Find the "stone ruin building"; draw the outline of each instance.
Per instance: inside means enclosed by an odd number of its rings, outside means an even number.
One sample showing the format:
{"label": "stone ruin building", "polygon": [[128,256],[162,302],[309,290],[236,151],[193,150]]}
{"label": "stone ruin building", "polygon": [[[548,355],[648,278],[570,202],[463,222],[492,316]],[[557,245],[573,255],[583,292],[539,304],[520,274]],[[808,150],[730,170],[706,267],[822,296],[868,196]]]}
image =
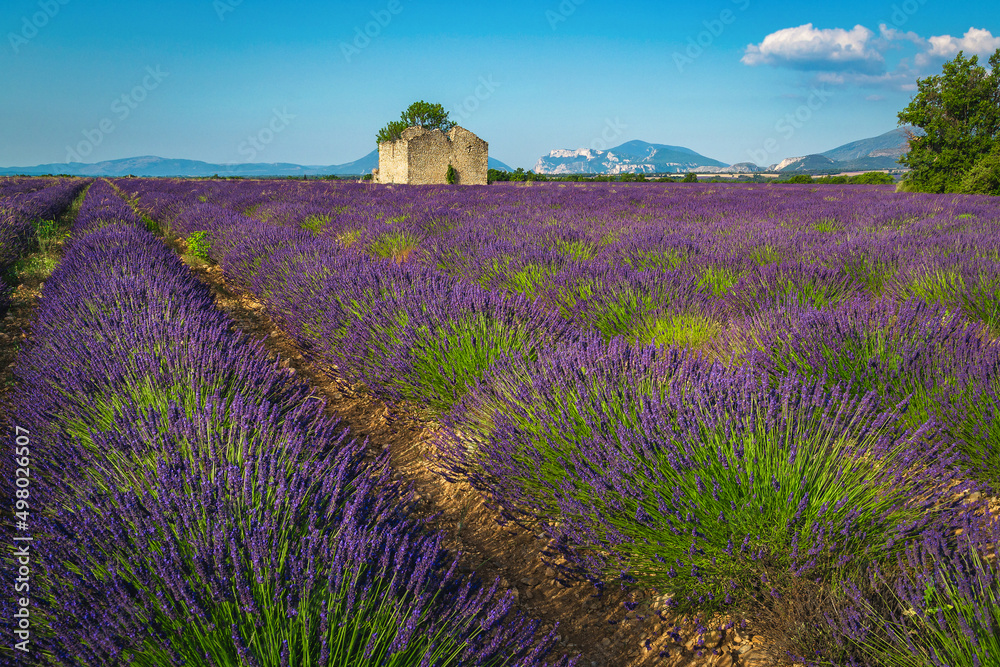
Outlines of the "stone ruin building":
{"label": "stone ruin building", "polygon": [[412,126],[403,131],[400,139],[379,143],[379,167],[373,171],[373,180],[378,183],[417,184],[445,184],[449,163],[456,172],[455,183],[465,185],[487,185],[488,144],[473,133],[459,126],[455,126],[446,133],[438,129],[430,130],[417,126]]}

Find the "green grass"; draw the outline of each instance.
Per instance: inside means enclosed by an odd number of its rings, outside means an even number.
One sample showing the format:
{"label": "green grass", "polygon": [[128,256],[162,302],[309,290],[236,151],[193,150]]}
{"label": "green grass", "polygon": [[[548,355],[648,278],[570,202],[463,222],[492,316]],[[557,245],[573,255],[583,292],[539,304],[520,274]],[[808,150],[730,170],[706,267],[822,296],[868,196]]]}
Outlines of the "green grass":
{"label": "green grass", "polygon": [[569,241],[560,239],[555,242],[555,249],[562,254],[573,260],[580,261],[588,261],[594,258],[598,248],[593,244],[581,240]]}
{"label": "green grass", "polygon": [[332,217],[327,215],[312,214],[303,219],[299,226],[315,235],[319,235],[327,224],[331,221]]}
{"label": "green grass", "polygon": [[663,248],[650,250],[641,250],[623,258],[624,263],[638,270],[646,270],[650,269],[661,270],[670,270],[675,269],[689,262],[689,256],[687,252],[676,248]]}
{"label": "green grass", "polygon": [[508,354],[523,355],[529,362],[538,356],[536,332],[520,327],[513,327],[480,313],[469,316],[461,316],[438,327],[433,331],[425,328],[418,333],[418,342],[410,352],[413,359],[412,373],[395,378],[396,386],[407,400],[427,408],[433,416],[439,417],[452,408],[468,391],[483,374],[492,362],[501,355]]}
{"label": "green grass", "polygon": [[532,300],[536,299],[543,295],[546,291],[550,280],[557,270],[553,267],[545,264],[529,263],[519,269],[508,273],[501,279],[501,287],[513,293],[519,293]]}
{"label": "green grass", "polygon": [[749,255],[756,264],[761,265],[773,264],[779,262],[781,258],[780,254],[777,249],[770,245],[766,244],[754,248],[750,250]]}
{"label": "green grass", "polygon": [[714,318],[694,313],[668,313],[657,317],[649,323],[647,332],[639,337],[637,342],[641,344],[650,343],[660,346],[670,346],[681,347],[697,350],[705,349],[713,339],[721,333],[723,327],[721,322]]}
{"label": "green grass", "polygon": [[985,272],[981,272],[968,278],[957,270],[940,267],[927,267],[907,283],[901,286],[901,292],[904,297],[914,296],[928,303],[940,302],[950,307],[960,308],[965,315],[971,319],[980,321],[990,329],[994,335],[1000,335],[1000,278]]}
{"label": "green grass", "polygon": [[209,260],[209,254],[211,247],[211,240],[208,236],[208,231],[195,231],[188,236],[185,240],[188,255],[192,256],[204,261]]}
{"label": "green grass", "polygon": [[348,248],[358,241],[361,236],[362,231],[358,229],[350,229],[339,232],[334,238],[343,248]]}
{"label": "green grass", "polygon": [[739,272],[724,266],[712,265],[708,265],[699,270],[699,276],[698,287],[717,297],[721,297],[727,295],[741,277]]}
{"label": "green grass", "polygon": [[813,230],[826,233],[831,233],[840,231],[842,229],[842,225],[837,220],[830,218],[826,218],[814,223],[810,226]]}
{"label": "green grass", "polygon": [[368,251],[376,257],[392,259],[397,262],[404,262],[409,256],[420,244],[420,238],[408,231],[388,232],[377,237],[369,246]]}

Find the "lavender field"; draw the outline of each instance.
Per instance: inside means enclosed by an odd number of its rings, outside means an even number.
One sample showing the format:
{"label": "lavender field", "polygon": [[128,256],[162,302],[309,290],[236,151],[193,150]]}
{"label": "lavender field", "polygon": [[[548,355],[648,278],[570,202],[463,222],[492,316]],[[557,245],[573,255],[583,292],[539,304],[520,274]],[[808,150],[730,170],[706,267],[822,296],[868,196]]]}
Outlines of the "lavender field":
{"label": "lavender field", "polygon": [[[38,527],[32,610],[48,662],[61,665],[464,665],[629,664],[1000,665],[1000,200],[990,197],[896,193],[892,186],[551,183],[456,188],[331,182],[122,179],[91,183],[59,266],[46,282],[31,335],[18,355],[7,421],[33,434],[31,509]],[[260,341],[239,330],[185,263],[218,266],[227,284],[256,301],[320,374],[363,391],[434,434],[428,467],[479,492],[501,520],[545,535],[561,576],[608,590],[652,591],[670,601],[661,619],[696,618],[693,644],[669,622],[644,662],[588,662],[523,610],[510,589],[467,573],[414,507],[411,491],[394,477],[388,457],[328,415],[308,384],[268,357]],[[26,253],[27,221],[53,216],[81,192],[83,181],[0,180],[0,265]],[[772,642],[774,663],[757,663],[705,638],[748,626]]]}

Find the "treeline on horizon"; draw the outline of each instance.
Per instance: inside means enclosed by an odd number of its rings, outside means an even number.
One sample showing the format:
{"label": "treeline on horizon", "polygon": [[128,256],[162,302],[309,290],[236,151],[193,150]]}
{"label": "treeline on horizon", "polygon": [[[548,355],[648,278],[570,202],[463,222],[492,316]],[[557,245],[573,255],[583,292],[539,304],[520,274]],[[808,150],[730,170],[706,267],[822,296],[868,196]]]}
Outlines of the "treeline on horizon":
{"label": "treeline on horizon", "polygon": [[499,182],[549,181],[582,182],[668,182],[693,183],[698,182],[721,183],[782,183],[851,184],[893,184],[897,180],[891,175],[884,172],[869,172],[853,175],[837,175],[817,176],[801,173],[782,178],[767,177],[760,174],[751,174],[725,178],[715,175],[703,179],[694,173],[678,174],[677,176],[655,175],[648,176],[642,173],[598,174],[571,174],[553,175],[539,174],[519,168],[513,172],[494,169],[488,169],[488,183]]}

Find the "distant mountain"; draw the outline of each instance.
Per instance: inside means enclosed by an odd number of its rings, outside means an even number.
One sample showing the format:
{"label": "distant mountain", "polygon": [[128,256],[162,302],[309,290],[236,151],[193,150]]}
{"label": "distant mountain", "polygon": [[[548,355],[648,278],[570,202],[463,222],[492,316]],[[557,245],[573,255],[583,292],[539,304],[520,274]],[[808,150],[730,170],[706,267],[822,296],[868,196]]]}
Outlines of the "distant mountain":
{"label": "distant mountain", "polygon": [[554,150],[539,159],[534,168],[535,173],[546,174],[590,173],[612,174],[627,173],[671,173],[693,171],[704,168],[720,169],[729,166],[724,163],[701,155],[689,148],[638,141],[630,141],[606,151],[586,148],[571,150],[564,149]]}
{"label": "distant mountain", "polygon": [[882,168],[891,168],[898,167],[898,159],[908,151],[907,130],[923,135],[923,131],[918,128],[910,127],[903,127],[885,133],[876,137],[855,141],[820,154],[838,162],[855,162],[877,160],[883,161],[887,166]]}
{"label": "distant mountain", "polygon": [[726,171],[730,173],[755,173],[763,171],[763,168],[751,162],[742,162],[731,165]]}
{"label": "distant mountain", "polygon": [[823,172],[870,171],[902,168],[897,160],[909,150],[907,134],[908,130],[922,136],[923,131],[914,127],[902,127],[874,137],[851,142],[822,153],[790,158],[769,167],[767,171],[790,172]]}
{"label": "distant mountain", "polygon": [[826,171],[834,171],[838,169],[837,162],[821,154],[814,154],[801,157],[787,158],[779,163],[770,167],[767,171],[778,172],[803,172]]}
{"label": "distant mountain", "polygon": [[[359,159],[342,165],[320,166],[306,166],[288,163],[264,163],[218,164],[192,160],[170,159],[153,156],[134,157],[89,164],[85,163],[56,163],[27,167],[0,168],[0,175],[28,175],[67,174],[76,176],[119,177],[129,175],[151,177],[209,177],[213,175],[251,177],[282,176],[363,175],[378,167],[378,151],[376,150]],[[488,167],[511,171],[507,165],[493,158],[488,158]]]}
{"label": "distant mountain", "polygon": [[[339,175],[357,175],[368,174],[378,167],[378,151],[376,149],[362,158],[353,162],[337,165],[329,168],[336,170],[328,173],[333,173]],[[506,164],[492,157],[488,157],[488,169],[495,169],[509,172],[513,170]]]}
{"label": "distant mountain", "polygon": [[355,161],[331,167],[333,175],[359,175],[370,174],[372,170],[378,167],[378,149],[372,151],[363,157]]}

